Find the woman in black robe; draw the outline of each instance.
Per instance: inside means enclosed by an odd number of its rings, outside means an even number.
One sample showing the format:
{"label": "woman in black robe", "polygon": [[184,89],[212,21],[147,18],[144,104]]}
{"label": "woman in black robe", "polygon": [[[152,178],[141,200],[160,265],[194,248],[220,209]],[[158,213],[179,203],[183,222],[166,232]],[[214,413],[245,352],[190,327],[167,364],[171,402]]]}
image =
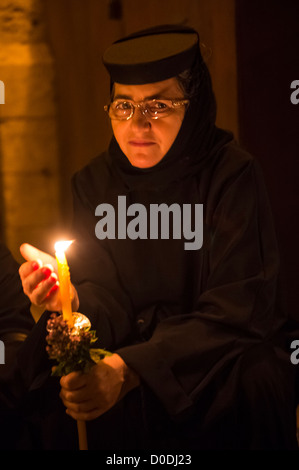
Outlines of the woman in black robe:
{"label": "woman in black robe", "polygon": [[[231,134],[215,127],[216,107],[209,74],[200,52],[197,33],[190,28],[167,26],[137,33],[114,44],[104,55],[104,62],[111,76],[111,104],[108,108],[114,134],[108,150],[73,177],[74,215],[74,243],[67,254],[75,293],[73,307],[89,317],[99,339],[98,345],[115,353],[96,366],[85,377],[75,372],[61,379],[61,397],[72,418],[88,420],[90,448],[105,449],[143,448],[150,449],[296,449],[295,413],[293,373],[288,354],[280,346],[280,333],[286,319],[277,306],[277,286],[279,270],[279,257],[268,200],[259,166],[256,160],[237,145]],[[186,239],[173,230],[168,239],[150,237],[150,217],[146,219],[148,230],[147,236],[136,226],[136,239],[109,229],[110,218],[99,236],[95,228],[99,220],[97,208],[108,204],[115,209],[116,228],[124,215],[118,206],[119,196],[125,196],[126,207],[145,208],[148,216],[153,204],[195,208],[203,207],[203,242],[200,249],[186,249]],[[36,304],[46,302],[48,310],[59,310],[55,275],[34,288],[43,277],[40,270],[32,271],[31,264],[35,254],[26,244],[21,251],[28,261],[21,269],[24,290]],[[175,135],[166,129],[164,145],[159,145],[159,133],[153,132],[171,119]],[[45,327],[45,316],[40,329]]]}

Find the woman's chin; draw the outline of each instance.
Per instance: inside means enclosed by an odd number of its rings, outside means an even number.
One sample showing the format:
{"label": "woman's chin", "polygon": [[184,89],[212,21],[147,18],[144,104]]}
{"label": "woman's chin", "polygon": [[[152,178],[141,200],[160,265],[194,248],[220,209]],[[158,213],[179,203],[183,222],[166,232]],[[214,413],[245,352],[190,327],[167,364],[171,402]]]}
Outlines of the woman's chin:
{"label": "woman's chin", "polygon": [[162,158],[157,158],[157,156],[141,155],[136,155],[132,156],[127,157],[132,166],[139,168],[144,169],[150,168],[156,165],[162,160],[163,156],[160,157]]}

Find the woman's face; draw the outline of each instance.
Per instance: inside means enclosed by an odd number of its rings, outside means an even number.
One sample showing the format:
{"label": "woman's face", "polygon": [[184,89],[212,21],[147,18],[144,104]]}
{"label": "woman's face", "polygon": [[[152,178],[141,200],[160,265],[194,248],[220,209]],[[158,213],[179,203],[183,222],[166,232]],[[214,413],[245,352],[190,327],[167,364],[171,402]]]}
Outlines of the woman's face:
{"label": "woman's face", "polygon": [[[149,168],[161,161],[168,151],[173,143],[180,129],[185,113],[185,106],[181,106],[173,110],[168,116],[157,119],[153,119],[143,114],[140,108],[135,108],[132,118],[128,120],[111,120],[114,135],[121,149],[133,166],[141,168]],[[125,99],[139,102],[148,99],[183,99],[184,95],[175,77],[163,81],[150,84],[138,85],[126,85],[115,83],[113,100],[120,99]]]}

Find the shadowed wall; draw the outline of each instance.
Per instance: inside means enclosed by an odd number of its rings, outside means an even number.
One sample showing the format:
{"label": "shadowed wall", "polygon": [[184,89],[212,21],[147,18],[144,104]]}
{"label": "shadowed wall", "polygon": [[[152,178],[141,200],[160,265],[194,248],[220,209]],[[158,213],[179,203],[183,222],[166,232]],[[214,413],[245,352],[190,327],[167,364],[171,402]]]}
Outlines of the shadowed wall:
{"label": "shadowed wall", "polygon": [[291,82],[299,79],[299,28],[298,24],[299,14],[299,2],[295,0],[274,0],[270,3],[265,0],[252,0],[248,2],[242,0],[236,3],[236,22],[238,69],[239,135],[241,143],[260,161],[264,174],[272,206],[280,248],[284,299],[288,302],[286,306],[290,315],[299,321],[298,302],[299,278],[298,219],[299,195],[298,187],[299,165],[299,104],[295,105],[291,103]]}

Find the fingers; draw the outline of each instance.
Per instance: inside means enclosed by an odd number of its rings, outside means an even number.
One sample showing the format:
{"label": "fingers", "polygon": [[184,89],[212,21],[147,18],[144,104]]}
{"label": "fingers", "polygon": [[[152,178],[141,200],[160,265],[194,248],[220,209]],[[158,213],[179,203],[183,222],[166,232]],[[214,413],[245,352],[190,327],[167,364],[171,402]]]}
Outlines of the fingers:
{"label": "fingers", "polygon": [[86,375],[77,372],[73,372],[63,377],[59,380],[62,387],[60,394],[60,396],[66,408],[66,413],[73,418],[78,420],[80,419],[86,421],[94,419],[102,414],[104,412],[99,409],[95,399],[96,393],[95,391],[91,392],[89,389]]}
{"label": "fingers", "polygon": [[57,272],[57,264],[55,258],[49,254],[42,251],[36,248],[29,244],[25,243],[20,246],[20,251],[25,260],[29,261],[33,261],[40,260],[44,265],[47,264],[51,264],[56,272]]}
{"label": "fingers", "polygon": [[54,298],[58,293],[59,288],[58,283],[57,276],[55,273],[51,273],[48,277],[48,270],[44,281],[43,279],[31,292],[30,296],[34,304],[41,306],[49,303],[54,301]]}
{"label": "fingers", "polygon": [[107,364],[103,360],[94,365],[88,373],[82,374],[75,372],[61,378],[60,383],[62,387],[60,395],[64,404],[67,408],[67,413],[76,419],[88,420],[93,419],[103,414],[115,405],[121,396],[124,380],[122,369],[123,361],[115,354],[116,358],[112,358],[111,363]]}
{"label": "fingers", "polygon": [[20,266],[19,271],[24,293],[27,295],[32,303],[38,306],[42,305],[56,295],[58,290],[58,279],[56,274],[53,270],[53,265],[45,265],[41,267],[42,263],[35,261],[29,261]]}
{"label": "fingers", "polygon": [[53,272],[53,268],[50,266],[44,266],[35,268],[31,265],[35,262],[27,262],[20,266],[19,273],[22,280],[24,290],[27,295],[31,295],[34,289],[43,281],[49,278]]}
{"label": "fingers", "polygon": [[36,259],[36,260],[23,263],[20,267],[19,270],[19,272],[21,279],[25,279],[27,276],[31,274],[35,271],[42,267],[43,265],[42,261],[38,259]]}
{"label": "fingers", "polygon": [[27,261],[31,261],[39,258],[41,251],[31,245],[26,243],[25,243],[20,246],[20,251],[22,255]]}
{"label": "fingers", "polygon": [[[40,293],[44,290],[45,291],[43,296],[45,297],[48,292],[49,288],[47,290],[44,286],[45,284],[52,287],[57,281],[57,275],[53,271],[53,267],[50,265],[42,267],[32,271],[27,267],[22,265],[19,270],[22,281],[24,291],[26,295],[31,296],[34,290],[36,290]],[[48,282],[42,282],[46,280]],[[23,270],[21,268],[24,266]]]}
{"label": "fingers", "polygon": [[60,397],[67,408],[71,409],[74,411],[88,411],[94,408],[94,405],[91,406],[90,403],[93,403],[93,397],[87,397],[85,387],[79,389],[74,391],[69,391],[63,388],[61,389],[60,393]]}
{"label": "fingers", "polygon": [[107,409],[106,407],[100,406],[99,402],[96,398],[96,394],[86,393],[86,386],[74,391],[69,391],[65,389],[61,388],[60,396],[66,408],[66,413],[73,417],[75,419],[81,419],[85,421],[94,419],[104,413]]}
{"label": "fingers", "polygon": [[26,243],[21,245],[20,250],[21,254],[27,261],[20,266],[19,271],[24,293],[27,295],[32,303],[37,306],[44,306],[49,309],[54,310],[60,310],[60,302],[58,294],[58,290],[57,263],[54,257]]}
{"label": "fingers", "polygon": [[79,372],[71,372],[71,373],[65,376],[61,377],[60,382],[62,388],[68,391],[73,391],[81,388],[86,385],[87,381],[87,376]]}

